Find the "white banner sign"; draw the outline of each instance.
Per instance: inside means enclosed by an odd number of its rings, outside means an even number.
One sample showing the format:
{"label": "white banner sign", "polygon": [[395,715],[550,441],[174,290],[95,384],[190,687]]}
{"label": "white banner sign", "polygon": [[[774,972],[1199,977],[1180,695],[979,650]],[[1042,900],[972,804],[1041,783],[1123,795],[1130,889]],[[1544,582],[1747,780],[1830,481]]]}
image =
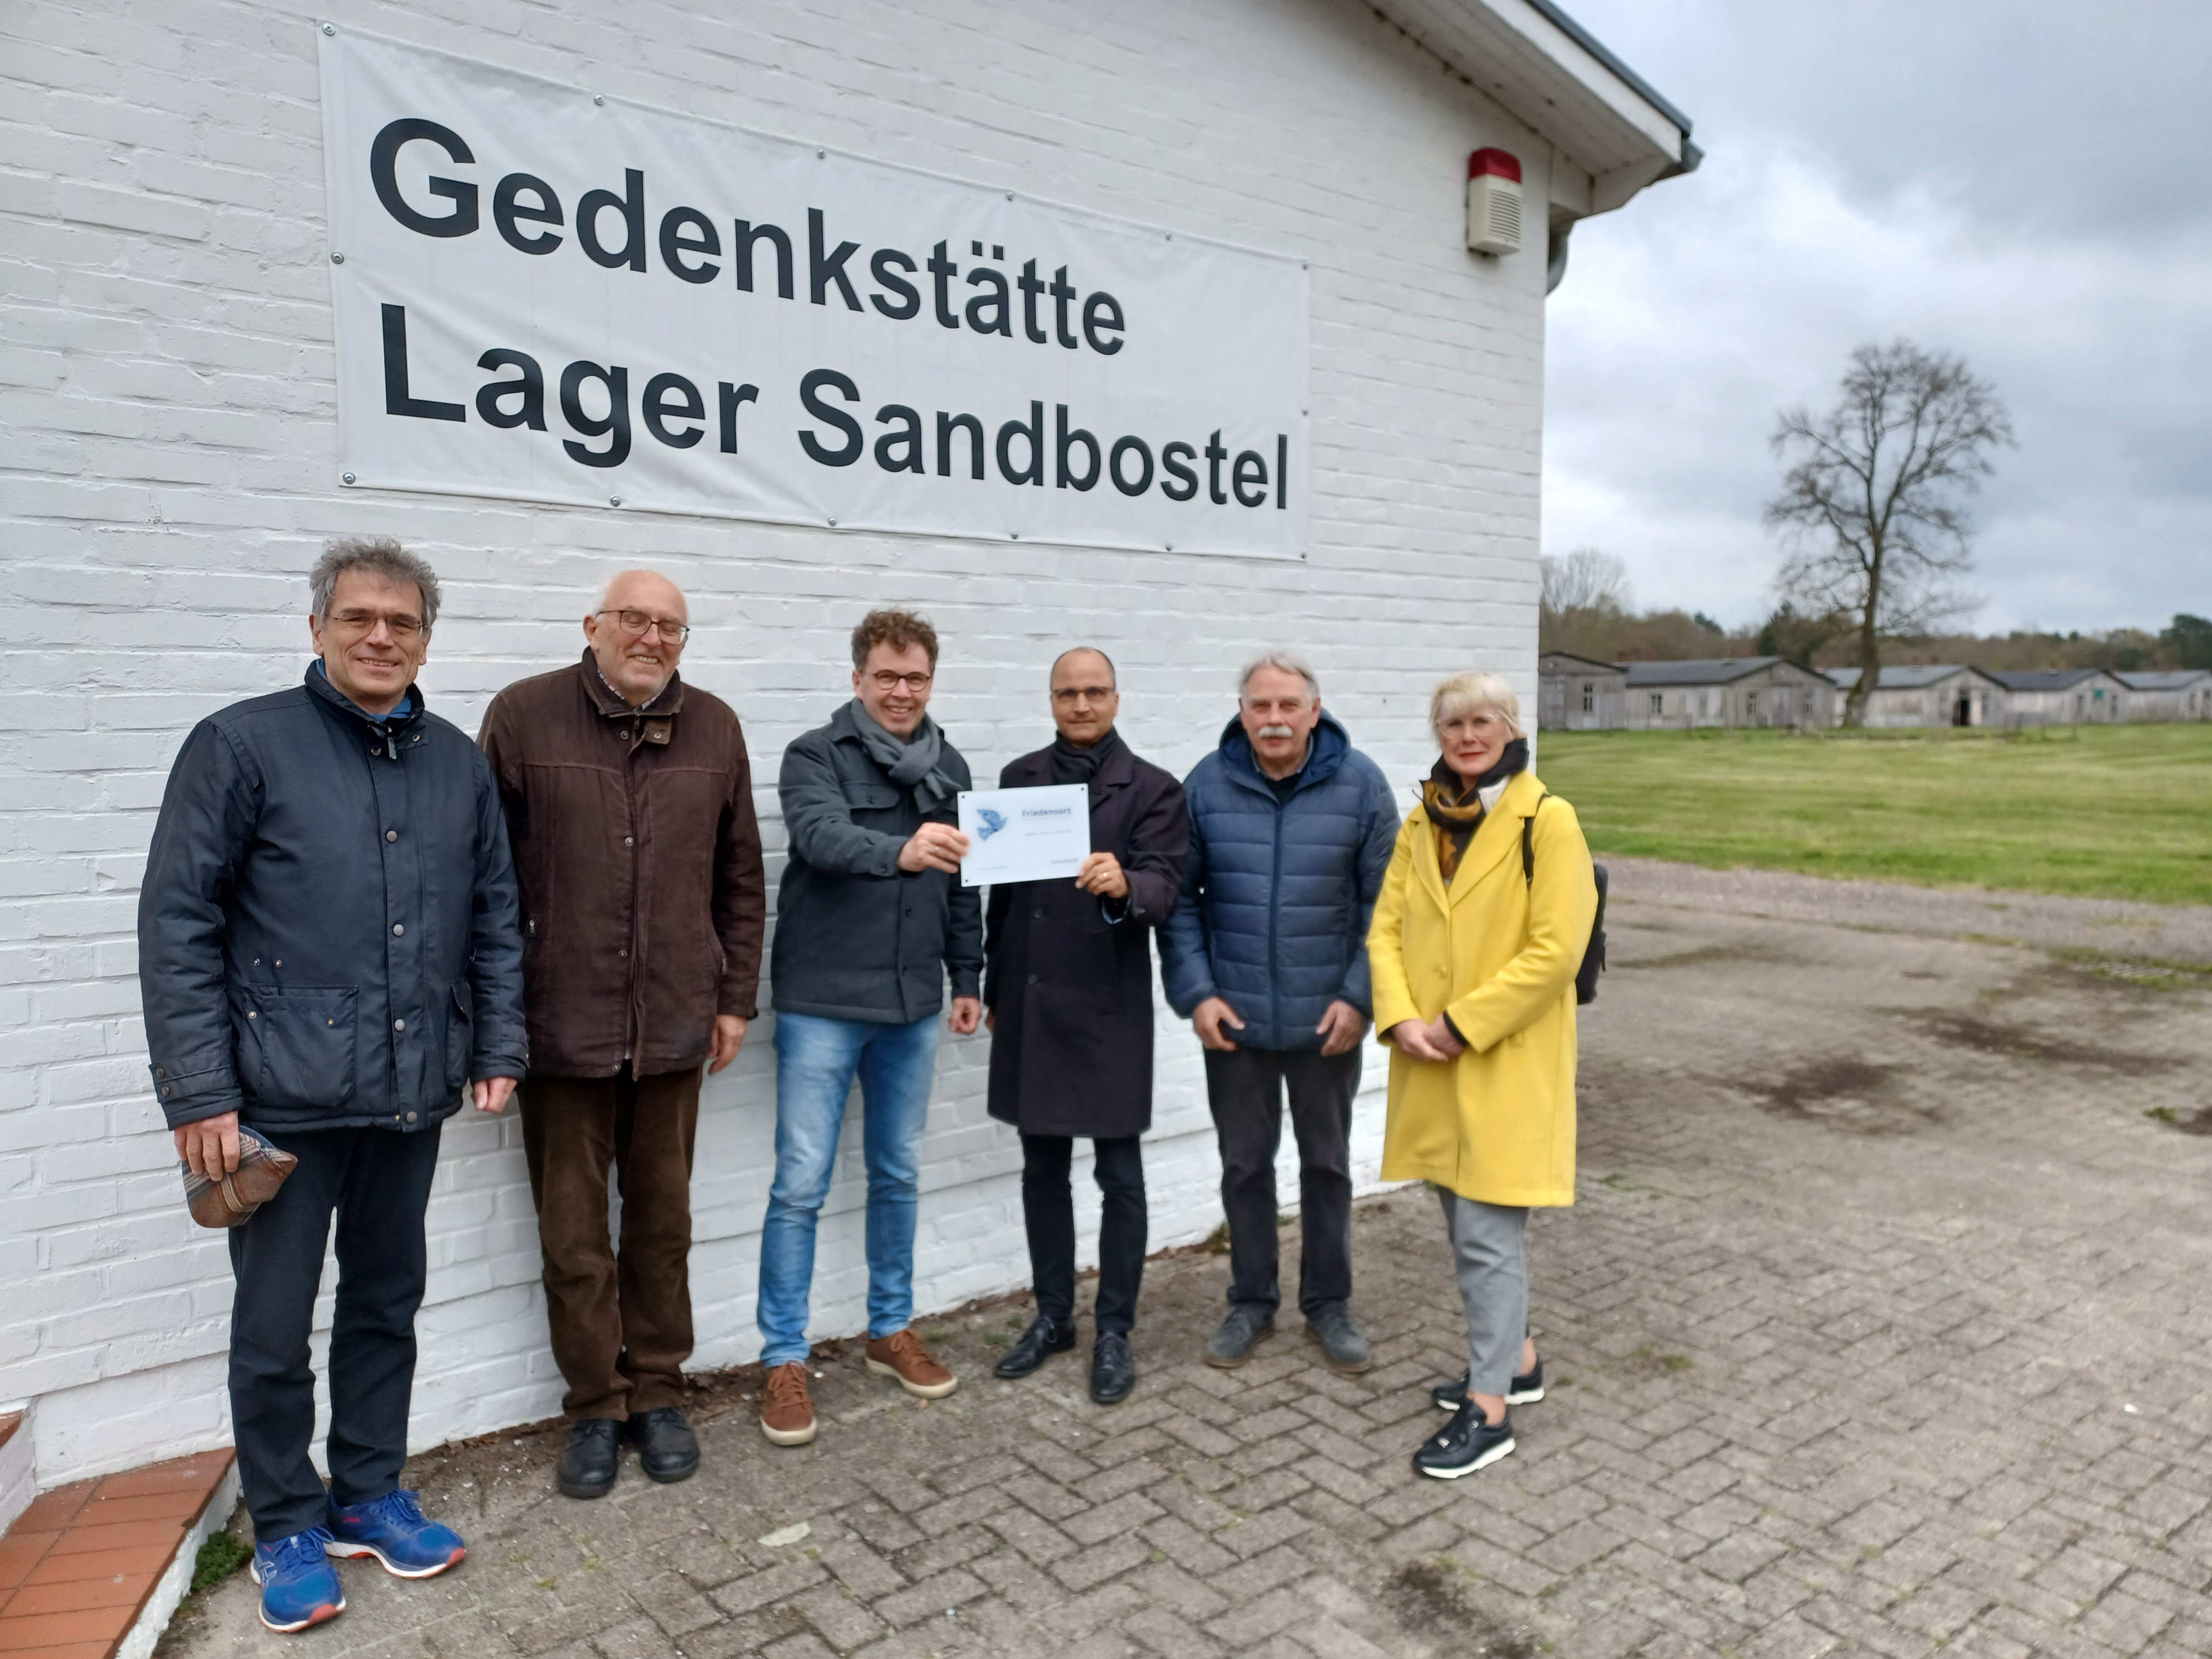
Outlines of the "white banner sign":
{"label": "white banner sign", "polygon": [[913,532],[1286,556],[1301,553],[1309,476],[1305,412],[1308,278],[1298,260],[1253,253],[631,104],[325,24],[319,25],[338,362],[341,469],[355,484]]}

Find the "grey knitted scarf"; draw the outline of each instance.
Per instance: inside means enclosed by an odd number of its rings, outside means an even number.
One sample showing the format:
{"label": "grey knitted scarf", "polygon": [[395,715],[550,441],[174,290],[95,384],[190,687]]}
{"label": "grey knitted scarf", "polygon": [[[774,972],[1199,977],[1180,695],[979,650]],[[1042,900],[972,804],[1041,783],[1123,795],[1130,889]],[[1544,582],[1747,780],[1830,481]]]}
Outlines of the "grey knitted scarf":
{"label": "grey knitted scarf", "polygon": [[904,741],[874,720],[857,696],[850,705],[854,726],[869,757],[885,769],[894,782],[913,788],[918,807],[925,816],[951,803],[959,787],[941,766],[943,743],[941,729],[926,714],[911,738]]}

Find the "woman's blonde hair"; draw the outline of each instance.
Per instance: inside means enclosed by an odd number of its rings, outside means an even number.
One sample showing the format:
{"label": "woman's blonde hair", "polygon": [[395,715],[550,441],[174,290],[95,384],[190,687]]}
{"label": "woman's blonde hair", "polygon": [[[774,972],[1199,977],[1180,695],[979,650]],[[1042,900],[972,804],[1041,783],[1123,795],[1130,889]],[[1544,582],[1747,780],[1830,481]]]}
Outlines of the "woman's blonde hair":
{"label": "woman's blonde hair", "polygon": [[1494,711],[1503,718],[1515,738],[1526,738],[1517,696],[1503,678],[1487,672],[1472,671],[1451,676],[1438,684],[1432,696],[1430,714],[1432,733],[1439,733],[1444,722],[1485,708]]}

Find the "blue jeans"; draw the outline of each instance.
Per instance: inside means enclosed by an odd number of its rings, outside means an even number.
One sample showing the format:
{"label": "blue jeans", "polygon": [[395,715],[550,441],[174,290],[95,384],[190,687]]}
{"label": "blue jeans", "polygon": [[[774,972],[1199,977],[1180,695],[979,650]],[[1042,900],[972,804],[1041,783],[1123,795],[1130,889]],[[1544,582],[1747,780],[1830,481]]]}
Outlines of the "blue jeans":
{"label": "blue jeans", "polygon": [[781,1013],[773,1040],[777,1057],[776,1165],[762,1239],[757,1316],[765,1368],[805,1359],[817,1223],[832,1180],[846,1103],[856,1073],[861,1085],[866,1176],[866,1251],[869,1273],[868,1331],[872,1339],[904,1329],[910,1322],[920,1148],[933,1083],[940,1029],[936,1013],[907,1025]]}

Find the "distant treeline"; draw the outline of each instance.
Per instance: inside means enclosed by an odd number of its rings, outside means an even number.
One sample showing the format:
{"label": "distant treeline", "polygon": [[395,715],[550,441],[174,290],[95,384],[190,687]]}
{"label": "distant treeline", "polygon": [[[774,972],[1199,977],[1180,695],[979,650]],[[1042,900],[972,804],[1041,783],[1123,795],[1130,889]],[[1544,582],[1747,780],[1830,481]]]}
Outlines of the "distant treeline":
{"label": "distant treeline", "polygon": [[[1597,607],[1540,612],[1540,647],[1603,661],[1661,660],[1777,654],[1820,668],[1855,665],[1857,647],[1850,618],[1802,617],[1784,605],[1756,629],[1729,629],[1701,612],[1677,611],[1630,611]],[[1881,652],[1885,664],[1956,663],[1996,670],[2093,666],[2117,672],[2212,667],[2212,620],[2183,613],[2162,631],[2123,629],[2100,632],[2016,631],[2003,635],[1946,635],[1885,640]]]}
{"label": "distant treeline", "polygon": [[[1960,663],[1992,670],[2093,666],[2118,672],[2183,668],[2212,669],[2212,620],[2179,612],[2167,628],[2154,633],[2139,629],[2117,629],[2100,633],[2018,631],[2001,635],[1943,635],[1891,642],[1884,647],[1886,662]],[[1854,659],[1833,640],[1821,646],[1814,666],[1840,665]]]}
{"label": "distant treeline", "polygon": [[[1782,656],[1818,669],[1856,664],[1856,617],[1845,611],[1807,616],[1784,600],[1756,628],[1731,630],[1700,611],[1634,610],[1624,562],[1595,549],[1585,549],[1543,559],[1539,647],[1606,662],[1674,660],[1755,655]],[[2212,667],[2212,620],[2181,612],[2162,631],[2123,629],[2095,633],[2025,630],[2001,635],[1936,635],[1885,638],[1881,658],[1886,664],[1965,664],[1989,670],[2091,667],[2118,672]]]}

